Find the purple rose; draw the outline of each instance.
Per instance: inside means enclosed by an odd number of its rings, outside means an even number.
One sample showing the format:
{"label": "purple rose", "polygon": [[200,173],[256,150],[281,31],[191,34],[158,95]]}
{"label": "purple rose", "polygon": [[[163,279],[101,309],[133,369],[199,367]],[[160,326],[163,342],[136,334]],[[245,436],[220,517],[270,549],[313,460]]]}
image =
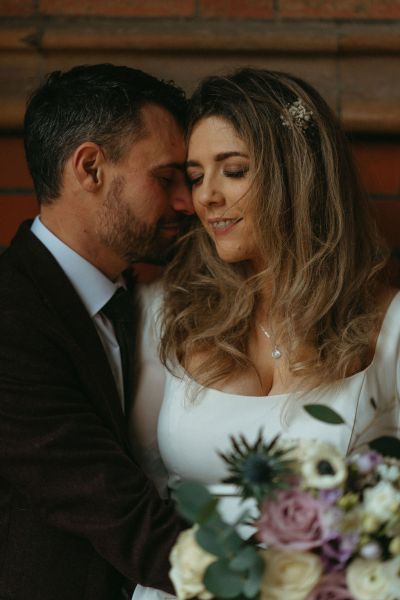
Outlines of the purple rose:
{"label": "purple rose", "polygon": [[343,490],[339,488],[335,488],[331,489],[327,489],[319,490],[318,496],[320,501],[324,504],[333,506],[337,503],[339,499],[343,496]]}
{"label": "purple rose", "polygon": [[383,458],[380,454],[373,450],[369,450],[361,454],[350,457],[349,462],[356,465],[359,473],[365,475],[375,470],[377,466],[383,462]]}
{"label": "purple rose", "polygon": [[261,516],[256,525],[258,530],[257,538],[268,545],[287,550],[307,550],[321,546],[328,535],[324,523],[322,506],[318,500],[306,492],[298,490],[279,491],[274,501],[265,501],[262,507]]}
{"label": "purple rose", "polygon": [[354,600],[354,599],[347,587],[345,576],[343,572],[328,575],[323,577],[314,589],[309,595],[306,600]]}
{"label": "purple rose", "polygon": [[359,540],[359,532],[351,532],[341,536],[338,534],[332,536],[322,544],[321,551],[321,557],[324,563],[326,571],[342,570],[344,566],[353,555],[357,547]]}

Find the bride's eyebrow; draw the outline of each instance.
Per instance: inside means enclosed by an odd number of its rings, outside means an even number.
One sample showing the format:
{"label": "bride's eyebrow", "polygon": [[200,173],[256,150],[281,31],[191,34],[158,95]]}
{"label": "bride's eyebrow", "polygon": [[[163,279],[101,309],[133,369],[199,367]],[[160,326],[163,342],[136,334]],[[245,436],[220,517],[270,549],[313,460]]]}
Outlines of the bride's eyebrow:
{"label": "bride's eyebrow", "polygon": [[215,162],[219,162],[231,157],[236,157],[236,156],[240,157],[249,158],[247,154],[236,151],[232,151],[230,152],[226,152],[217,154],[215,157]]}
{"label": "bride's eyebrow", "polygon": [[[220,162],[228,158],[233,157],[237,157],[250,158],[247,154],[236,151],[230,151],[228,152],[218,153],[214,158],[215,162]],[[186,167],[196,166],[200,166],[200,163],[194,160],[190,160],[186,162]]]}

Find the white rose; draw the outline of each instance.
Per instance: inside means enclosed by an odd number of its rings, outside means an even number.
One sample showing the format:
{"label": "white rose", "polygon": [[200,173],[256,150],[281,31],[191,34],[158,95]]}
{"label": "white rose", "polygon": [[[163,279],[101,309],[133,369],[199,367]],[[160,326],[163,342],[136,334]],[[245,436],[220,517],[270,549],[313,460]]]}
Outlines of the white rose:
{"label": "white rose", "polygon": [[195,536],[196,526],[192,528],[184,531],[179,535],[170,555],[170,562],[172,567],[169,574],[179,600],[185,600],[189,598],[197,597],[201,600],[210,600],[214,596],[207,591],[203,583],[204,574],[208,566],[218,558],[202,549],[196,541]]}
{"label": "white rose", "polygon": [[308,552],[288,552],[275,549],[269,549],[262,552],[267,565],[265,573],[263,578],[261,592],[261,600],[305,600],[320,578],[322,573],[322,565],[318,556]]}
{"label": "white rose", "polygon": [[390,482],[386,481],[380,481],[375,487],[365,489],[363,503],[365,513],[376,518],[380,523],[390,520],[399,507],[400,503],[400,493],[394,488]]}
{"label": "white rose", "polygon": [[377,560],[366,560],[359,558],[353,561],[348,567],[346,575],[347,585],[349,590],[356,600],[392,600],[392,597],[384,570],[382,567],[384,563]]}
{"label": "white rose", "polygon": [[396,464],[388,464],[382,463],[377,466],[377,471],[383,480],[387,480],[392,482],[396,482],[400,477],[400,467]]}
{"label": "white rose", "polygon": [[393,559],[389,560],[382,564],[382,570],[387,580],[390,596],[391,599],[395,599],[400,597],[400,556],[398,556]]}
{"label": "white rose", "polygon": [[303,450],[301,472],[304,480],[302,484],[306,487],[321,489],[329,489],[337,487],[343,483],[347,476],[347,468],[342,456],[333,445],[326,443],[315,441],[313,444],[302,445],[300,450]]}

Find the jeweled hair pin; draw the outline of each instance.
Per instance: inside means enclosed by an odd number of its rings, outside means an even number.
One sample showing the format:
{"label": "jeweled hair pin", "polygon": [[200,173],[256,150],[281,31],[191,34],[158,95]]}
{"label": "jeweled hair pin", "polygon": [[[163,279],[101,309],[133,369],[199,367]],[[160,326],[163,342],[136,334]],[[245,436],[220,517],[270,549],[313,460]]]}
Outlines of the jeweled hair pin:
{"label": "jeweled hair pin", "polygon": [[285,112],[282,114],[280,116],[283,126],[290,128],[296,127],[302,131],[306,131],[312,122],[312,118],[313,112],[305,106],[300,98],[299,98],[291,104],[287,106]]}

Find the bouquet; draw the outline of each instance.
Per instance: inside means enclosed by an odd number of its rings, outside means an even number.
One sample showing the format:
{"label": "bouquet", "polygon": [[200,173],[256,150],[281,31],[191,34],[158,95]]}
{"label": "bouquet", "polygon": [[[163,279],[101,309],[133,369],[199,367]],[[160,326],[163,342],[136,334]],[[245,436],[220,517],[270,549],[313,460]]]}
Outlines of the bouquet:
{"label": "bouquet", "polygon": [[[232,439],[232,451],[221,455],[227,464],[230,475],[224,482],[236,485],[242,500],[252,499],[257,507],[257,517],[250,520],[254,533],[249,539],[242,539],[238,532],[238,527],[249,523],[250,513],[244,509],[234,523],[226,523],[218,510],[218,502],[203,485],[188,482],[180,485],[173,493],[181,514],[194,525],[181,534],[172,551],[170,576],[179,599],[197,597],[203,600],[214,598],[259,598],[263,600],[400,600],[400,441],[390,437],[376,439],[365,449],[344,458],[334,446],[314,440],[282,440],[278,437],[266,444],[261,434],[252,445],[242,436]],[[326,407],[309,405],[309,413],[325,421],[341,422],[338,415]]]}

